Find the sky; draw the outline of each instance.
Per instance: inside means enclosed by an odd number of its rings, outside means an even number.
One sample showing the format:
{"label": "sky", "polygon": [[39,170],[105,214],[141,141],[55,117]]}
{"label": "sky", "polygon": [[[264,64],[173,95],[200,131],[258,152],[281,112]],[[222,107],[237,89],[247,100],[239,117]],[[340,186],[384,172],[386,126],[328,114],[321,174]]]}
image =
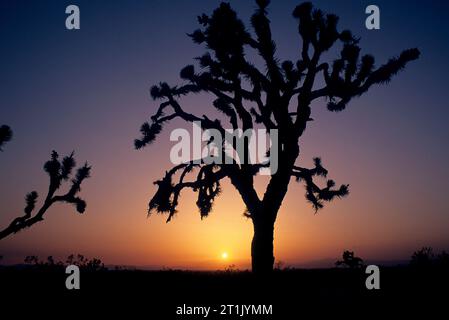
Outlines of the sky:
{"label": "sky", "polygon": [[[183,194],[177,216],[167,225],[165,216],[146,214],[148,202],[156,190],[153,183],[171,167],[169,131],[186,125],[176,121],[167,126],[156,142],[142,150],[134,151],[133,140],[139,137],[139,126],[154,113],[158,105],[149,95],[149,87],[161,81],[180,85],[179,70],[205,51],[202,47],[192,43],[187,34],[198,28],[196,16],[202,13],[210,14],[219,1],[4,1],[0,2],[0,124],[9,124],[15,135],[0,154],[0,229],[23,211],[25,193],[35,190],[42,196],[47,191],[48,179],[42,167],[54,149],[64,156],[74,150],[79,164],[87,160],[92,166],[92,177],[83,183],[81,194],[89,206],[82,216],[67,204],[56,205],[49,210],[44,221],[0,242],[0,252],[6,263],[19,263],[28,255],[65,257],[72,253],[101,258],[106,264],[127,265],[156,268],[222,269],[231,264],[246,269],[250,264],[251,221],[243,217],[244,206],[239,195],[227,181],[223,186],[223,195],[216,200],[212,213],[202,221],[195,205],[196,197],[191,191]],[[320,156],[332,179],[350,185],[350,197],[327,204],[317,215],[304,198],[304,186],[293,181],[278,216],[275,232],[275,259],[291,266],[326,266],[336,260],[346,248],[368,261],[396,261],[408,259],[413,252],[423,246],[431,246],[437,250],[449,249],[449,173],[447,83],[449,47],[449,4],[442,1],[314,1],[315,6],[327,12],[340,15],[340,29],[350,29],[361,38],[362,52],[374,54],[378,66],[407,48],[418,47],[422,54],[419,60],[413,62],[387,86],[375,87],[362,97],[353,100],[343,113],[331,113],[326,110],[324,101],[318,102],[312,110],[313,121],[301,139],[300,165],[311,166],[313,157]],[[298,1],[273,1],[268,9],[279,58],[297,60],[301,42],[291,13]],[[370,4],[379,5],[381,15],[381,30],[365,29],[365,8]],[[68,31],[65,27],[65,9],[71,3],[80,7],[81,29]],[[210,111],[208,97],[194,96],[181,101],[186,109],[202,114]],[[252,1],[229,1],[247,26],[255,5]],[[258,191],[262,191],[266,178],[257,182]]]}

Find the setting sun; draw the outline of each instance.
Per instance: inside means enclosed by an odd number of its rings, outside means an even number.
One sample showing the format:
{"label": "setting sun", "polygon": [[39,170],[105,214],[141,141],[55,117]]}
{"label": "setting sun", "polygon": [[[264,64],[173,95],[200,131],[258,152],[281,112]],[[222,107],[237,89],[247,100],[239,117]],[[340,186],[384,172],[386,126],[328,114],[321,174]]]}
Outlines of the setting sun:
{"label": "setting sun", "polygon": [[227,252],[223,252],[221,255],[221,258],[224,260],[228,259],[228,253]]}

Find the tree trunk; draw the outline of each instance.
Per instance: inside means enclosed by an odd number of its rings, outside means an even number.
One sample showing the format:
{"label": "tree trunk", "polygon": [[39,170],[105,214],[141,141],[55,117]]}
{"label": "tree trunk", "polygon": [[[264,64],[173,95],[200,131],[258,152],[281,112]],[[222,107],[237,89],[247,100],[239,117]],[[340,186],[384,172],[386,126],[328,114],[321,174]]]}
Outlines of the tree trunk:
{"label": "tree trunk", "polygon": [[274,221],[271,221],[271,219],[265,219],[262,221],[253,221],[254,229],[254,233],[251,247],[252,265],[252,271],[259,274],[264,273],[269,273],[273,271],[274,261],[273,243],[274,235]]}

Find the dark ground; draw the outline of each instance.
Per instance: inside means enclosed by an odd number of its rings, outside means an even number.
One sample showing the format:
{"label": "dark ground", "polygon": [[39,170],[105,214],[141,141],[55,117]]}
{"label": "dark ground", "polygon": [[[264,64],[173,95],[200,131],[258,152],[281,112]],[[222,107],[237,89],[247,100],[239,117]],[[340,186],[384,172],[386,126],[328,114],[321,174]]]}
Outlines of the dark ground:
{"label": "dark ground", "polygon": [[[319,319],[324,315],[329,315],[331,319],[366,318],[390,319],[396,313],[398,319],[405,319],[409,315],[425,314],[421,319],[434,319],[428,312],[440,312],[439,319],[448,319],[446,307],[449,303],[449,270],[437,268],[384,267],[380,273],[380,290],[367,290],[365,286],[366,275],[363,270],[338,269],[290,270],[276,271],[269,277],[258,277],[248,272],[130,271],[93,271],[81,270],[81,290],[69,290],[65,288],[66,275],[63,268],[31,267],[0,267],[1,312],[11,311],[22,319],[25,314],[42,315],[46,318],[85,317],[89,319],[95,316],[101,319],[111,316],[121,319],[204,319],[204,317],[190,315],[176,316],[176,307],[185,304],[192,306],[208,306],[219,311],[206,319]],[[272,315],[241,316],[220,314],[222,304],[263,304],[272,305]]]}

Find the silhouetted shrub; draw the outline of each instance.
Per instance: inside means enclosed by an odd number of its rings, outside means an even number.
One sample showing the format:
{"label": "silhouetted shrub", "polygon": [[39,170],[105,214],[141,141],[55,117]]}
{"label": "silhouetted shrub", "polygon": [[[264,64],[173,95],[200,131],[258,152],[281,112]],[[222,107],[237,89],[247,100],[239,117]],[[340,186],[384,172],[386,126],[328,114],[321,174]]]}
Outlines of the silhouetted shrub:
{"label": "silhouetted shrub", "polygon": [[437,267],[440,268],[449,268],[449,255],[446,251],[442,251],[436,255],[431,247],[424,247],[419,250],[415,251],[411,257],[410,264],[412,267],[423,268]]}
{"label": "silhouetted shrub", "polygon": [[411,266],[420,267],[430,267],[433,263],[434,258],[433,249],[430,247],[424,247],[419,250],[414,252],[411,258],[410,264]]}
{"label": "silhouetted shrub", "polygon": [[363,267],[363,261],[360,257],[356,257],[352,251],[345,250],[342,255],[343,260],[338,260],[335,264],[337,265],[335,266],[340,266],[349,268],[354,269]]}
{"label": "silhouetted shrub", "polygon": [[80,254],[76,255],[72,254],[67,257],[66,262],[60,261],[55,261],[53,256],[49,256],[46,261],[40,261],[38,256],[29,256],[25,257],[24,262],[25,264],[37,267],[46,268],[54,268],[65,267],[69,265],[75,265],[82,269],[89,271],[96,271],[107,270],[103,263],[100,259],[96,258],[89,259]]}

